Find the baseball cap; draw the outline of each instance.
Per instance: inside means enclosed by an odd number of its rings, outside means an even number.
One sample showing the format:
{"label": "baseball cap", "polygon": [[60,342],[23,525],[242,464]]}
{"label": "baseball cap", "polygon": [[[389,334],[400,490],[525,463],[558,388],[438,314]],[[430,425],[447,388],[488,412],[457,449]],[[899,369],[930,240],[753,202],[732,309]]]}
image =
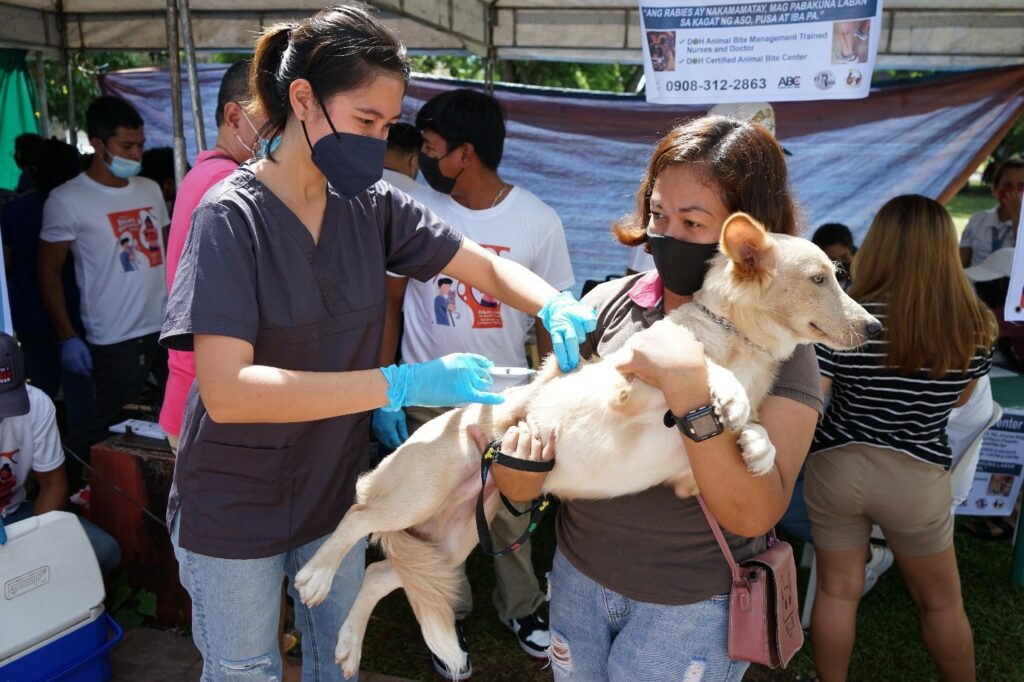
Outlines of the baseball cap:
{"label": "baseball cap", "polygon": [[6,333],[0,333],[0,417],[8,417],[19,416],[27,414],[30,408],[28,395],[25,383],[25,372],[23,355],[15,339]]}
{"label": "baseball cap", "polygon": [[1010,277],[1012,271],[1015,251],[1014,247],[1006,247],[995,251],[979,264],[966,268],[965,273],[972,282],[983,282]]}
{"label": "baseball cap", "polygon": [[[769,131],[776,138],[776,119],[774,109],[769,102],[750,102],[748,103],[720,103],[715,105],[708,111],[708,115],[717,115],[724,116],[761,125]],[[783,148],[784,154],[791,155],[789,151]]]}

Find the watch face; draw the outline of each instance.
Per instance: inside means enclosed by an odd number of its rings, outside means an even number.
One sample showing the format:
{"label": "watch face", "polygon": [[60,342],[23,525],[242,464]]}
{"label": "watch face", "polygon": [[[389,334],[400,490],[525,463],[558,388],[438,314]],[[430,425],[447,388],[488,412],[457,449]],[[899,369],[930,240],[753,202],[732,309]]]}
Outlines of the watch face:
{"label": "watch face", "polygon": [[692,418],[689,423],[696,439],[704,439],[718,434],[721,430],[713,412],[709,412]]}

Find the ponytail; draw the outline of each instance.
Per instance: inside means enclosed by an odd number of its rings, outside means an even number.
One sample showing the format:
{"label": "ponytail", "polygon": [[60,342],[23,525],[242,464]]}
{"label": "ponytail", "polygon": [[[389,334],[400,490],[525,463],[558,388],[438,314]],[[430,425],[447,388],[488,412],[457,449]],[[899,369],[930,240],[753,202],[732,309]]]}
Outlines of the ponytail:
{"label": "ponytail", "polygon": [[281,88],[281,81],[278,77],[284,54],[288,47],[290,34],[294,27],[290,24],[277,24],[266,29],[259,37],[250,68],[250,91],[253,95],[252,105],[266,114],[267,120],[259,132],[261,138],[272,139],[283,132],[290,112],[287,85]]}

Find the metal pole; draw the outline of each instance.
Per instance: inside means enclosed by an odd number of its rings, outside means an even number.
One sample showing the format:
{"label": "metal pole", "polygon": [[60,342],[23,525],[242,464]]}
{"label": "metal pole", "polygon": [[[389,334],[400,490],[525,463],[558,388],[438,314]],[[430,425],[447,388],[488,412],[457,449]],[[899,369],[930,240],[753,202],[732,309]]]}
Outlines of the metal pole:
{"label": "metal pole", "polygon": [[493,95],[494,83],[494,74],[496,58],[496,49],[494,46],[494,26],[496,22],[496,10],[494,6],[495,0],[493,0],[487,7],[485,11],[485,33],[487,42],[486,49],[486,54],[484,62],[484,69],[485,91],[487,95]]}
{"label": "metal pole", "polygon": [[40,118],[40,131],[42,136],[48,139],[51,133],[46,90],[46,85],[44,67],[44,57],[42,51],[35,51],[36,77],[36,87],[38,95],[38,99]]}
{"label": "metal pole", "polygon": [[67,24],[67,18],[65,13],[63,0],[57,0],[57,19],[60,42],[61,57],[64,66],[67,90],[67,120],[68,124],[67,135],[67,142],[77,148],[77,130],[73,76],[73,67],[71,63],[68,45]]}
{"label": "metal pole", "polygon": [[189,85],[192,112],[196,138],[199,152],[206,149],[206,141],[195,55],[194,41],[191,18],[189,0],[179,0],[179,10],[181,21],[182,35]]}
{"label": "metal pole", "polygon": [[171,81],[173,152],[176,184],[179,186],[185,174],[186,162],[186,149],[183,128],[183,119],[181,95],[181,79],[179,53],[178,17],[176,0],[167,0],[165,27],[166,29]]}

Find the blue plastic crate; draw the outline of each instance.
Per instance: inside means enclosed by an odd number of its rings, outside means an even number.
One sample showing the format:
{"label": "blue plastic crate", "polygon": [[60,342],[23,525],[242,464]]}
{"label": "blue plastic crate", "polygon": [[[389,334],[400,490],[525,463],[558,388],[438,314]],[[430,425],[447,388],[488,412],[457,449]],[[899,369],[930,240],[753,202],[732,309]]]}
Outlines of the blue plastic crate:
{"label": "blue plastic crate", "polygon": [[122,638],[123,630],[105,610],[99,617],[61,636],[27,655],[17,659],[0,668],[0,682],[105,682],[111,678],[109,651]]}

